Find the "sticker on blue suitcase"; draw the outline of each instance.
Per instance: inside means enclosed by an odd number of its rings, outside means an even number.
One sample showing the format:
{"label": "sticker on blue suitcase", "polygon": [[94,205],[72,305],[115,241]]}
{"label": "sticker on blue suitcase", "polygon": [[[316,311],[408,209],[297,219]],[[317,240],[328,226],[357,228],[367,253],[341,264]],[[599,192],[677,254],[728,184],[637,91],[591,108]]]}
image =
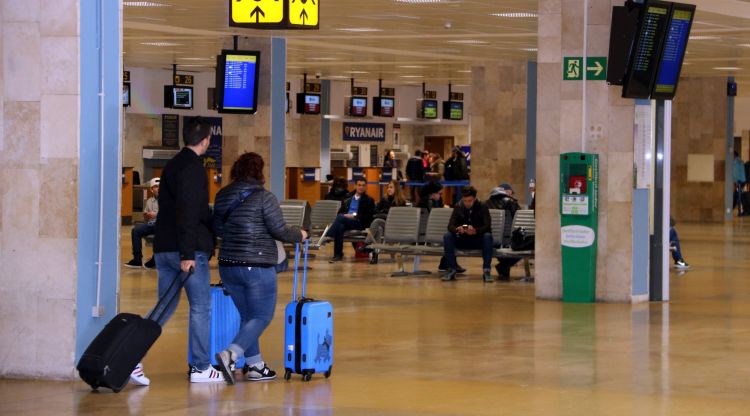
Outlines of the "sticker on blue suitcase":
{"label": "sticker on blue suitcase", "polygon": [[318,341],[317,353],[314,359],[315,363],[322,363],[330,361],[331,357],[330,350],[332,342],[332,336],[327,329],[324,337],[323,335],[323,340],[321,343],[321,334],[319,333],[317,337]]}

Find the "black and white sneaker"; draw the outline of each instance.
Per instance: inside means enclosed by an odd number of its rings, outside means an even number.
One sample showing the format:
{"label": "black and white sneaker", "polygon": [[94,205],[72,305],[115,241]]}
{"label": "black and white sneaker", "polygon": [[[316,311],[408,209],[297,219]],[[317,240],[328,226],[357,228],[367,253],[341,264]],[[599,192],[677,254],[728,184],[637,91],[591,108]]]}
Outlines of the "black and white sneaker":
{"label": "black and white sneaker", "polygon": [[689,263],[688,265],[684,260],[680,260],[676,262],[675,261],[674,267],[679,270],[688,270],[690,267]]}
{"label": "black and white sneaker", "polygon": [[128,268],[137,268],[139,269],[143,267],[141,260],[138,260],[134,258],[135,259],[133,259],[126,263],[124,263],[124,266]]}
{"label": "black and white sneaker", "polygon": [[234,356],[235,354],[230,350],[223,350],[215,355],[218,362],[218,366],[222,373],[226,382],[230,385],[233,385],[235,381],[233,372],[234,372],[236,358],[235,360]]}
{"label": "black and white sneaker", "polygon": [[243,367],[243,371],[248,381],[254,381],[271,380],[276,378],[276,372],[272,370],[264,363],[262,369],[256,366],[250,366],[246,365]]}

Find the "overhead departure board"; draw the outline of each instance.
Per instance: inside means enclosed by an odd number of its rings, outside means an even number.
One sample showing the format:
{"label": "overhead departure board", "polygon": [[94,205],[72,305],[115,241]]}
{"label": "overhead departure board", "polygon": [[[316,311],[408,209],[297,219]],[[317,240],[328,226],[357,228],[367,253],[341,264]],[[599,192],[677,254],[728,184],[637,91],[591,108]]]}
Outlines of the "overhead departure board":
{"label": "overhead departure board", "polygon": [[622,97],[627,98],[641,98],[646,99],[650,97],[655,80],[661,53],[672,9],[672,3],[661,1],[649,1],[644,10],[637,33],[635,49],[632,57],[629,71],[624,83]]}
{"label": "overhead departure board", "polygon": [[671,17],[662,54],[659,61],[658,71],[656,80],[651,97],[655,99],[672,99],[675,95],[692,23],[696,6],[687,4],[675,4],[672,10]]}

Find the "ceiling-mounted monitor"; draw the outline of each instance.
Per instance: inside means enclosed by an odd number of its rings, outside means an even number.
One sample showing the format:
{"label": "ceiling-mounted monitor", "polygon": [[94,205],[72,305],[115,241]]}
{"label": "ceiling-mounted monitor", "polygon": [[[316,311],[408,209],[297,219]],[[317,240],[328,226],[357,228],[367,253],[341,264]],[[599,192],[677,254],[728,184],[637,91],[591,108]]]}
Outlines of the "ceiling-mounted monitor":
{"label": "ceiling-mounted monitor", "polygon": [[454,120],[463,120],[463,114],[464,106],[462,101],[443,101],[443,119]]}
{"label": "ceiling-mounted monitor", "polygon": [[367,97],[357,96],[352,96],[350,99],[350,116],[357,117],[365,117],[367,114]]}
{"label": "ceiling-mounted monitor", "polygon": [[438,101],[431,99],[423,99],[418,101],[419,117],[426,119],[438,119]]}
{"label": "ceiling-mounted monitor", "polygon": [[260,52],[256,51],[223,50],[217,58],[216,79],[216,99],[217,109],[219,113],[253,114],[257,111],[260,56]]}
{"label": "ceiling-mounted monitor", "polygon": [[651,96],[652,99],[662,99],[671,100],[675,96],[691,28],[696,9],[695,5],[675,3],[671,11],[670,19],[662,52],[658,64],[657,74],[653,89]]}
{"label": "ceiling-mounted monitor", "polygon": [[622,98],[646,99],[650,98],[655,81],[661,54],[669,24],[673,3],[664,1],[648,0],[645,4],[640,16],[638,28],[627,74],[624,80]]}
{"label": "ceiling-mounted monitor", "polygon": [[395,113],[395,99],[391,97],[373,97],[373,115],[380,117],[394,117]]}
{"label": "ceiling-mounted monitor", "polygon": [[297,103],[296,105],[297,113],[302,114],[310,114],[315,115],[320,114],[321,106],[321,98],[320,94],[302,93],[298,93],[296,99]]}

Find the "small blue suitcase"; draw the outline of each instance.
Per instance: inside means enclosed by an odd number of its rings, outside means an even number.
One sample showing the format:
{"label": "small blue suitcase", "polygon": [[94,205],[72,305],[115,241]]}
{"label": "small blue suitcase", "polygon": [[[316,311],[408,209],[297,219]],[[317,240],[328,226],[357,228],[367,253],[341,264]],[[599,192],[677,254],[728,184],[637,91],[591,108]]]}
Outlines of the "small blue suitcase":
{"label": "small blue suitcase", "polygon": [[324,373],[326,378],[330,377],[332,371],[333,357],[333,315],[332,306],[329,302],[311,299],[306,297],[306,279],[308,242],[305,240],[303,275],[300,298],[297,298],[298,272],[300,253],[300,247],[298,243],[295,250],[294,284],[292,297],[292,301],[286,306],[285,315],[285,380],[289,380],[292,373],[301,374],[303,381],[310,381],[314,373]]}
{"label": "small blue suitcase", "polygon": [[[241,320],[237,309],[231,297],[222,284],[215,285],[211,285],[211,314],[210,325],[209,356],[213,365],[218,365],[215,355],[219,352],[226,349],[231,343],[233,339],[239,331]],[[240,369],[244,366],[244,357],[240,357],[235,364]],[[188,358],[192,357],[190,348],[188,342]]]}

